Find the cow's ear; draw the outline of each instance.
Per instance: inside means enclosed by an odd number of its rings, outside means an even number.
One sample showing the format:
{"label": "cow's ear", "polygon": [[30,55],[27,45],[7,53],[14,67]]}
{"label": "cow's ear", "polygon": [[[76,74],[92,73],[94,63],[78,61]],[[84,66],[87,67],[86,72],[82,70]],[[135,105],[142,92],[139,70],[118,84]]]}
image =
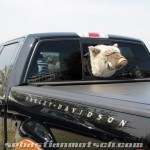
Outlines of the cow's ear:
{"label": "cow's ear", "polygon": [[93,46],[90,46],[88,47],[91,52],[95,55],[99,54],[100,53],[100,49],[97,48]]}
{"label": "cow's ear", "polygon": [[116,43],[112,46],[118,48],[118,44]]}

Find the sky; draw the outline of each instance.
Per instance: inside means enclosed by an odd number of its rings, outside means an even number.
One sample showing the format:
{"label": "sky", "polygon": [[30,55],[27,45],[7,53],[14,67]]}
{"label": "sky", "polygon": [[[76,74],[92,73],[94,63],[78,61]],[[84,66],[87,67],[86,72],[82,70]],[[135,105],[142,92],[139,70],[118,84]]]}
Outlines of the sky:
{"label": "sky", "polygon": [[138,38],[144,41],[150,51],[150,29],[150,0],[0,0],[0,43],[22,36],[32,33],[51,32],[96,32],[112,34],[127,36],[131,37]]}

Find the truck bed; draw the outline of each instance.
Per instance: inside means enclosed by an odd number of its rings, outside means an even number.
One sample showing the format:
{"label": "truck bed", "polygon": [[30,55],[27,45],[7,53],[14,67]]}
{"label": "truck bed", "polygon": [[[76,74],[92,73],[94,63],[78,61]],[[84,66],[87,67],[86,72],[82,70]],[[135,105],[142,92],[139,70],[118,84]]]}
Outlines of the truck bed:
{"label": "truck bed", "polygon": [[36,95],[53,98],[56,98],[62,101],[67,102],[75,103],[92,106],[95,107],[103,108],[117,111],[122,112],[139,115],[141,116],[150,117],[150,84],[147,82],[136,82],[132,83],[126,83],[104,84],[100,84],[82,85],[52,86],[42,86],[38,87],[32,86],[20,86],[12,88],[16,91],[22,91],[26,93],[30,93]]}

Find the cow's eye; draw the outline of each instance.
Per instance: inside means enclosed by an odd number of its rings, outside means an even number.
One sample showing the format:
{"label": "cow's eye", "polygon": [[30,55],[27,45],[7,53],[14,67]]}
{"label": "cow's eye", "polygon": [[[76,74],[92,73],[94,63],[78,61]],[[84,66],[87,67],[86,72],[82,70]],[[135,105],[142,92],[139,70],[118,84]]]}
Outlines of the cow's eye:
{"label": "cow's eye", "polygon": [[109,70],[113,70],[113,68],[111,62],[108,62],[108,68]]}
{"label": "cow's eye", "polygon": [[104,63],[107,63],[107,59],[108,58],[104,57]]}

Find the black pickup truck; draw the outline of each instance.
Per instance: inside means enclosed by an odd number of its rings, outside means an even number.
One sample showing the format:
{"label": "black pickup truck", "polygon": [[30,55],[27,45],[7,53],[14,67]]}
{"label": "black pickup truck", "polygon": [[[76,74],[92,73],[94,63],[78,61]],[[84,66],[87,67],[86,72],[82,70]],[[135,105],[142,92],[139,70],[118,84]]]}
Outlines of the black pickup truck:
{"label": "black pickup truck", "polygon": [[[123,149],[132,150],[150,150],[150,54],[144,43],[141,40],[127,37],[95,33],[42,33],[38,34],[32,34],[4,43],[0,45],[0,150],[5,149],[24,150],[28,149],[31,150],[78,149],[110,149],[119,150]],[[102,78],[93,76],[87,71],[84,59],[88,52],[88,47],[101,44],[108,45],[112,45],[117,43],[122,54],[128,60],[128,64],[123,68],[117,71],[112,77]]]}

